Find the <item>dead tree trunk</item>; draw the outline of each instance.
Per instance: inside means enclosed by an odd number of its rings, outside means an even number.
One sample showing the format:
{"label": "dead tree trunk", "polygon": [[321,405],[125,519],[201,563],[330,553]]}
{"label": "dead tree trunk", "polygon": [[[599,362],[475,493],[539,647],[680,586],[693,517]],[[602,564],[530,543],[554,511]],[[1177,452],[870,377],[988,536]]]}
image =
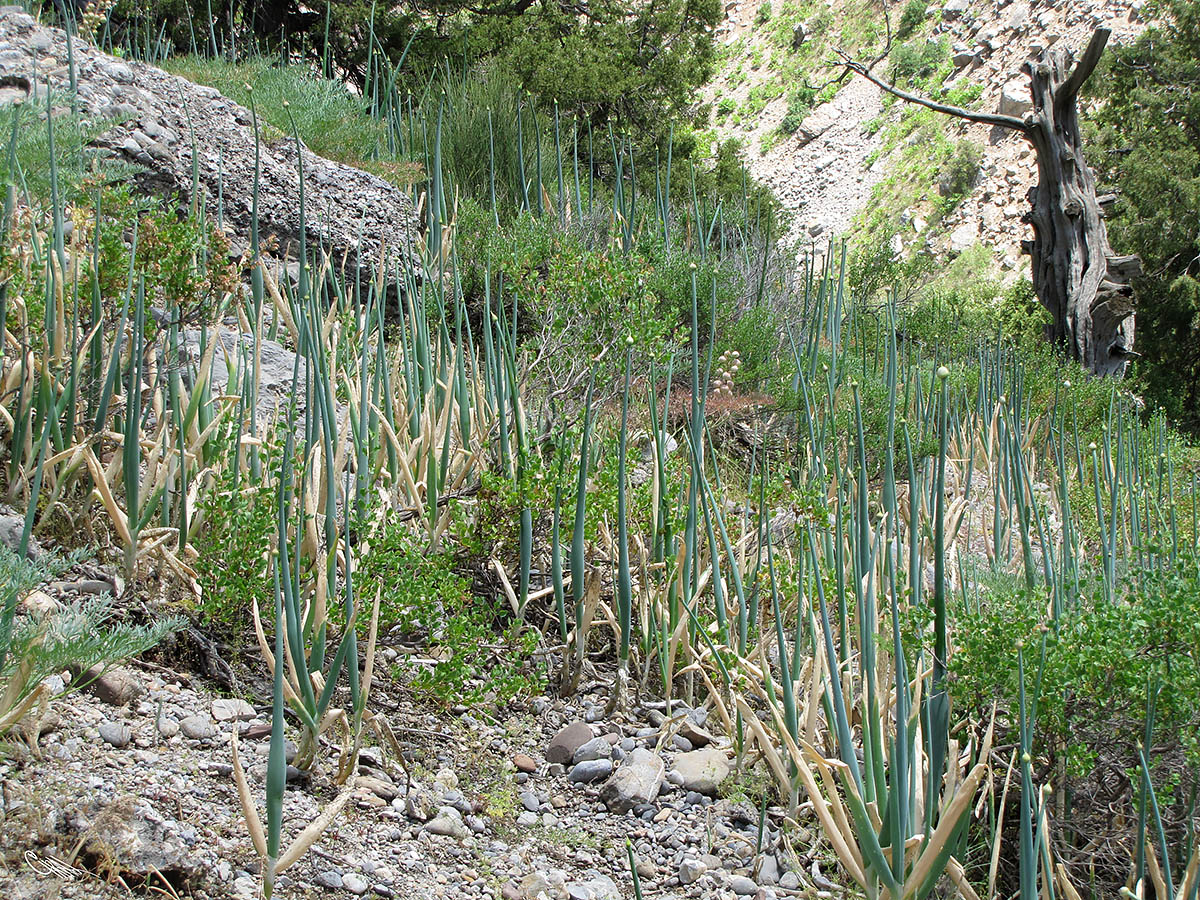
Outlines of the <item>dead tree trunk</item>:
{"label": "dead tree trunk", "polygon": [[1078,64],[1072,68],[1073,57],[1067,49],[1048,49],[1023,67],[1030,77],[1033,110],[1022,119],[1011,116],[980,113],[935,102],[901,90],[876,77],[868,67],[842,56],[846,66],[895,96],[948,115],[1013,130],[1031,142],[1037,155],[1039,182],[1027,195],[1032,207],[1024,219],[1033,227],[1034,239],[1021,244],[1032,260],[1032,283],[1039,299],[1053,317],[1047,336],[1095,375],[1122,375],[1133,352],[1135,305],[1131,281],[1141,271],[1138,256],[1115,256],[1109,244],[1093,176],[1083,157],[1076,104],[1079,92],[1096,67],[1111,31],[1097,29]]}
{"label": "dead tree trunk", "polygon": [[1040,60],[1026,63],[1034,106],[1026,134],[1036,150],[1040,182],[1028,192],[1032,208],[1025,220],[1033,226],[1034,238],[1021,244],[1032,258],[1032,279],[1035,291],[1052,316],[1049,338],[1063,346],[1090,371],[1102,375],[1122,375],[1134,343],[1134,301],[1131,279],[1141,271],[1137,256],[1115,256],[1110,248],[1092,174],[1084,159],[1079,132],[1077,95],[1098,62],[1109,35],[1107,28],[1096,31],[1078,65],[1071,70],[1071,56],[1068,50],[1045,50]]}

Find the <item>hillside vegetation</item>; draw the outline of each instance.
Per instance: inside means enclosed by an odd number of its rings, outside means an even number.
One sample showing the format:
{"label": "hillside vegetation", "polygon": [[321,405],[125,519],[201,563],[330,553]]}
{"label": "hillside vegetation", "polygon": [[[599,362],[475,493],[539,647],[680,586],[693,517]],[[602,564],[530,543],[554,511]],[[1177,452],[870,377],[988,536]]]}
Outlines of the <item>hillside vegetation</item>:
{"label": "hillside vegetation", "polygon": [[[415,783],[445,780],[434,761],[414,757],[395,716],[401,696],[436,716],[516,722],[544,696],[604,695],[597,717],[639,742],[595,796],[632,836],[595,850],[621,895],[774,896],[764,857],[788,861],[792,896],[831,889],[869,898],[1116,896],[1194,900],[1200,887],[1197,799],[1200,752],[1200,459],[1187,387],[1172,386],[1166,412],[1137,393],[1149,381],[1094,380],[1041,340],[1042,314],[1027,286],[981,276],[973,250],[952,261],[898,256],[868,216],[854,254],[841,241],[798,257],[778,240],[788,223],[766,192],[687,118],[716,11],[642,7],[643,40],[667,53],[655,102],[637,110],[567,96],[588,86],[627,93],[628,17],[618,7],[592,23],[548,7],[505,25],[498,52],[409,69],[346,24],[364,4],[335,3],[324,57],[314,28],[279,48],[235,13],[230,28],[187,40],[118,7],[110,30],[88,21],[97,42],[154,60],[247,106],[263,143],[295,143],[374,173],[411,194],[422,228],[412,253],[361,260],[352,271],[301,229],[292,268],[257,226],[232,251],[221,209],[141,194],[124,163],[91,151],[70,100],[38,94],[0,109],[4,200],[0,242],[0,488],[20,527],[0,557],[0,728],[14,783],[39,751],[40,721],[103,670],[160,644],[152,666],[186,668],[170,633],[193,629],[221,645],[247,696],[270,709],[261,755],[233,722],[227,763],[245,826],[239,862],[262,895],[304,896],[290,874],[356,805],[365,756],[390,758],[408,774],[393,787],[404,816],[429,824],[451,814],[420,808]],[[617,803],[636,758],[702,746],[694,711],[703,709],[728,799],[747,802],[743,866],[693,879],[648,867],[637,829],[656,820],[661,763],[650,795]],[[1170,206],[1154,286],[1194,313],[1186,196]],[[86,556],[120,573],[115,600],[59,605],[52,580]],[[974,151],[939,136],[912,179],[947,175],[955,198],[973,181]],[[1115,73],[1104,147],[1158,131],[1121,111],[1153,108]],[[265,351],[291,362],[290,392],[275,406],[259,391]],[[1141,247],[1150,214],[1127,167],[1130,207],[1120,235]],[[822,103],[780,72],[792,122]],[[884,147],[901,146],[930,122],[910,116],[883,128]],[[1172,306],[1173,332],[1151,331],[1150,347],[1196,335]],[[880,27],[863,12],[861,33],[841,30],[848,47],[870,47]],[[456,40],[488,12],[448,9]],[[516,800],[474,806],[514,828]],[[559,777],[583,784],[589,758],[569,757]],[[565,73],[572,51],[619,49]],[[918,87],[940,60],[907,62]],[[145,876],[134,890],[175,890],[175,881]],[[116,880],[120,865],[70,858]],[[401,14],[387,12],[378,27],[406,34]],[[1151,42],[1118,58],[1138,71]],[[661,713],[648,735],[636,730],[649,708]]]}

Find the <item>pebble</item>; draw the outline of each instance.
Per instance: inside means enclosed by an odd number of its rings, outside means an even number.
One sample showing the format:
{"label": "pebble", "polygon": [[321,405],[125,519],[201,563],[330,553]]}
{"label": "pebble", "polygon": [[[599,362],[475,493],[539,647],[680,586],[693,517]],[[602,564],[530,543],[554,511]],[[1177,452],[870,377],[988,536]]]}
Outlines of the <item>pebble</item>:
{"label": "pebble", "polygon": [[129,726],[121,722],[105,721],[98,726],[99,735],[104,741],[113,747],[118,749],[126,747],[132,738],[132,732]]}
{"label": "pebble", "polygon": [[736,894],[740,896],[747,896],[755,894],[757,887],[756,883],[749,877],[742,875],[732,875],[729,880],[729,887]]}
{"label": "pebble", "polygon": [[572,758],[573,763],[578,764],[584,762],[611,758],[613,751],[612,745],[606,737],[600,736],[587,741],[577,748]]}
{"label": "pebble", "polygon": [[566,764],[571,762],[576,751],[584,744],[593,738],[593,731],[587,723],[580,721],[575,721],[566,725],[556,733],[547,746],[545,757],[548,763],[555,764]]}
{"label": "pebble", "polygon": [[361,895],[367,892],[368,884],[360,875],[349,873],[341,877],[342,887],[351,893],[357,895]]}
{"label": "pebble", "polygon": [[182,720],[179,724],[180,730],[185,737],[195,740],[209,740],[217,735],[217,730],[207,716],[193,715]]}
{"label": "pebble", "polygon": [[680,883],[685,885],[689,885],[699,880],[702,875],[707,871],[707,867],[704,863],[692,858],[686,858],[680,863],[678,875]]}
{"label": "pebble", "polygon": [[513,756],[513,763],[518,772],[530,774],[536,773],[538,766],[536,761],[529,755],[523,753],[519,753]]}
{"label": "pebble", "polygon": [[574,783],[581,783],[590,784],[608,778],[613,770],[613,762],[608,759],[596,759],[582,762],[572,768],[568,779]]}
{"label": "pebble", "polygon": [[330,870],[318,874],[314,880],[319,886],[335,890],[343,888],[343,879],[342,875],[335,871]]}
{"label": "pebble", "polygon": [[[130,670],[123,668],[114,668],[100,675],[91,684],[91,691],[105,703],[116,706],[123,706],[137,699],[145,693],[145,689]],[[87,680],[89,676],[86,672],[82,679]]]}

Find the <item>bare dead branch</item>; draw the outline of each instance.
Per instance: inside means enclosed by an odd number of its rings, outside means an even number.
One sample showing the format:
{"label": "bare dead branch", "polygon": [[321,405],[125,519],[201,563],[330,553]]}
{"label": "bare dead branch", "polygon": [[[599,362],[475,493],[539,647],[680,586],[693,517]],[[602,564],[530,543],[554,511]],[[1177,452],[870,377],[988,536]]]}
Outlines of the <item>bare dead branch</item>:
{"label": "bare dead branch", "polygon": [[1057,99],[1061,102],[1072,102],[1084,84],[1093,72],[1101,57],[1111,33],[1110,29],[1101,27],[1096,29],[1082,57],[1061,89]]}
{"label": "bare dead branch", "polygon": [[996,126],[1015,131],[1027,136],[1031,133],[1031,127],[1021,119],[1011,116],[978,112],[959,107],[939,103],[928,98],[905,91],[883,80],[873,73],[868,66],[852,59],[840,49],[838,53],[846,70],[859,74],[884,91],[905,101],[919,105],[940,113],[969,121]]}

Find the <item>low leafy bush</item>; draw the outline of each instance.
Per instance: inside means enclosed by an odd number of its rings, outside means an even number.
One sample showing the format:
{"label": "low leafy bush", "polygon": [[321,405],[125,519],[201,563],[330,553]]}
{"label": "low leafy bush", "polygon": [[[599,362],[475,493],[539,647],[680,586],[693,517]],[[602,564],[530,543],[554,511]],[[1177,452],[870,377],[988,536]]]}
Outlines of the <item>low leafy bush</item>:
{"label": "low leafy bush", "polygon": [[[399,661],[397,674],[419,695],[440,703],[499,703],[539,689],[540,683],[528,660],[537,643],[537,631],[523,631],[507,612],[504,601],[472,595],[470,580],[457,571],[454,557],[446,552],[429,552],[425,535],[393,517],[374,530],[359,561],[357,577],[363,591],[372,591],[372,597],[362,596],[363,607],[373,600],[373,591],[381,591],[380,630],[382,645],[406,644],[423,660],[410,665]],[[367,621],[358,623],[365,634]]]}
{"label": "low leafy bush", "polygon": [[965,139],[958,142],[951,157],[944,166],[938,180],[939,191],[943,196],[947,205],[952,206],[974,187],[978,178],[983,154],[981,146],[973,142]]}
{"label": "low leafy bush", "polygon": [[794,134],[799,128],[802,122],[814,106],[818,93],[817,89],[809,85],[805,84],[792,90],[788,96],[788,109],[779,127],[784,132],[788,134]]}
{"label": "low leafy bush", "polygon": [[277,534],[275,489],[267,483],[247,478],[244,474],[238,478],[227,472],[219,486],[208,495],[202,511],[207,525],[200,533],[195,545],[202,558],[221,561],[219,565],[202,566],[199,575],[201,594],[198,607],[204,620],[219,631],[233,634],[248,629],[252,602],[257,598],[266,616],[270,611],[270,605],[264,601],[270,581],[270,552]]}
{"label": "low leafy bush", "polygon": [[905,41],[926,19],[927,4],[924,0],[911,0],[905,5],[896,28],[896,39]]}
{"label": "low leafy bush", "polygon": [[1016,740],[1018,724],[1017,647],[1023,647],[1027,695],[1037,691],[1038,707],[1034,745],[1040,771],[1051,772],[1072,803],[1071,819],[1093,837],[1131,827],[1113,818],[1108,805],[1115,797],[1137,795],[1138,748],[1145,736],[1148,696],[1154,693],[1156,711],[1152,746],[1147,749],[1153,781],[1169,831],[1183,828],[1200,753],[1200,569],[1195,555],[1135,568],[1127,573],[1124,593],[1108,603],[1098,582],[1085,585],[1084,597],[1056,623],[1048,616],[1046,598],[1004,579],[994,579],[975,609],[961,609],[956,619],[956,649],[951,658],[952,694],[979,722],[987,717],[994,702],[999,708],[997,743]]}

